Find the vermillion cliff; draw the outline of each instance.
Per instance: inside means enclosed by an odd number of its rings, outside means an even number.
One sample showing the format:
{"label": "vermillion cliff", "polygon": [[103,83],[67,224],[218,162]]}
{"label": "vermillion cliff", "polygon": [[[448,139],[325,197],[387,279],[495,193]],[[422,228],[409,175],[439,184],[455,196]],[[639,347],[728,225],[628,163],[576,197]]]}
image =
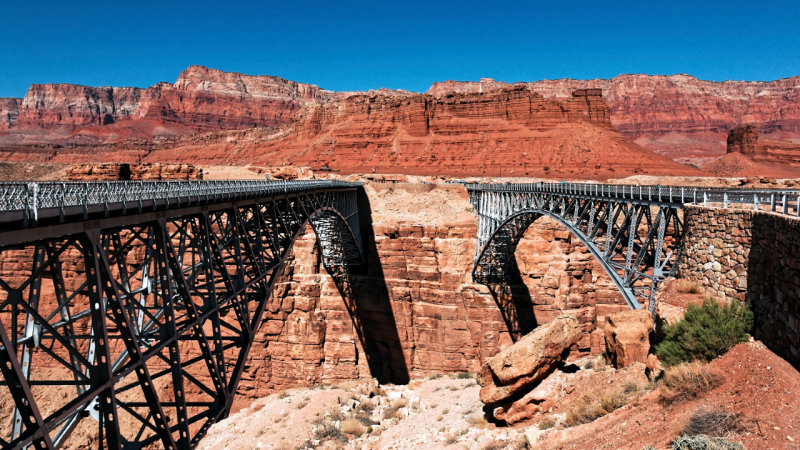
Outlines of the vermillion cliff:
{"label": "vermillion cliff", "polygon": [[193,162],[306,166],[318,170],[331,170],[343,173],[394,173],[463,176],[532,176],[574,178],[605,178],[636,174],[673,175],[696,175],[701,172],[660,156],[629,141],[614,130],[610,122],[608,106],[596,90],[577,90],[572,97],[559,101],[547,99],[524,86],[512,86],[486,93],[453,94],[438,98],[428,94],[398,95],[353,95],[342,100],[306,106],[295,117],[291,123],[279,129],[265,128],[194,135],[157,144],[128,142],[112,146],[66,148],[57,150],[24,148],[6,149],[2,159],[72,162],[104,160],[167,162],[189,159]]}
{"label": "vermillion cliff", "polygon": [[[577,80],[571,79],[547,80],[525,83],[533,90],[549,98],[568,98],[573,90],[580,88],[600,88],[609,106],[611,123],[623,135],[643,146],[675,158],[698,156],[718,156],[725,153],[725,138],[729,129],[741,123],[757,123],[761,132],[777,138],[800,138],[800,76],[767,82],[735,81],[718,82],[701,80],[688,75],[657,76],[634,74],[618,76],[610,79]],[[491,79],[483,79],[479,82],[451,82],[435,83],[427,92],[438,97],[453,92],[484,92],[499,88],[505,84]]]}
{"label": "vermillion cliff", "polygon": [[68,84],[33,84],[23,99],[0,99],[0,129],[8,129],[6,135],[0,141],[7,143],[81,143],[114,142],[129,138],[149,139],[176,136],[198,132],[250,128],[260,126],[276,126],[289,122],[296,111],[308,104],[325,102],[352,94],[327,91],[314,85],[304,84],[274,76],[253,76],[211,69],[200,66],[191,66],[182,72],[174,84],[163,82],[146,89],[131,87],[93,87]]}

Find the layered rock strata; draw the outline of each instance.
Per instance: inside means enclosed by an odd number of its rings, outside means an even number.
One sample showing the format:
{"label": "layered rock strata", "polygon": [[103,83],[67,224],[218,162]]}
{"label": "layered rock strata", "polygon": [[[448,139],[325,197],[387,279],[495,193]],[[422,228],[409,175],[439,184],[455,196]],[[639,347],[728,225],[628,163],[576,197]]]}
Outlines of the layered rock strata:
{"label": "layered rock strata", "polygon": [[[569,98],[574,90],[584,88],[600,88],[609,105],[609,111],[612,124],[624,136],[643,146],[674,157],[697,155],[718,155],[724,153],[726,132],[734,125],[741,123],[757,123],[762,133],[783,139],[800,137],[800,76],[767,82],[745,81],[732,81],[718,82],[701,80],[685,74],[667,76],[657,75],[629,74],[607,79],[579,80],[568,79],[544,80],[526,83],[533,90],[549,98]],[[486,92],[508,85],[491,79],[483,79],[479,82],[452,82],[434,83],[428,92],[438,97],[454,92]]]}

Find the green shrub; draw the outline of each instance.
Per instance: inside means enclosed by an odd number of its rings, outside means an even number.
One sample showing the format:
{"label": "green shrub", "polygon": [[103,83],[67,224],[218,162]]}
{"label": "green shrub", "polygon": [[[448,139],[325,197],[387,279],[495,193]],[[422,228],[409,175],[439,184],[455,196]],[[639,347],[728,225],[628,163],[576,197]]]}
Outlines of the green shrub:
{"label": "green shrub", "polygon": [[735,300],[724,306],[711,299],[706,299],[701,306],[690,304],[683,319],[673,324],[667,324],[664,328],[665,338],[656,347],[656,352],[661,362],[668,367],[684,362],[700,359],[708,361],[723,354],[733,346],[748,339],[750,331],[753,325],[753,314],[748,305]]}

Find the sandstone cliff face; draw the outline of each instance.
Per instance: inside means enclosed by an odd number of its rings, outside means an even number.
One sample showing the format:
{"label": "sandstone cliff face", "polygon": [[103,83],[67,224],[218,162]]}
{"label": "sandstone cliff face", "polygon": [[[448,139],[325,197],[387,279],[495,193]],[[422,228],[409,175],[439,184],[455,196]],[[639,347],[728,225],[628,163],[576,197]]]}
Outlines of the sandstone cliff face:
{"label": "sandstone cliff face", "polygon": [[734,127],[730,130],[727,139],[727,153],[740,153],[747,156],[755,162],[778,163],[787,168],[796,168],[800,167],[800,145],[788,140],[770,139],[760,139],[757,127],[753,125]]}
{"label": "sandstone cliff face", "polygon": [[20,99],[16,98],[0,98],[0,131],[8,128],[14,124],[19,114],[19,107]]}
{"label": "sandstone cliff face", "polygon": [[470,211],[467,195],[461,186],[403,185],[369,184],[367,189],[374,218],[375,268],[354,280],[354,291],[359,292],[360,319],[380,323],[378,353],[392,357],[371,365],[365,361],[377,351],[361,344],[358,328],[346,306],[351,300],[343,298],[322,265],[310,229],[295,245],[292,257],[270,301],[240,390],[246,397],[258,397],[266,393],[294,386],[381,375],[370,371],[376,368],[390,379],[399,375],[415,378],[448,372],[479,371],[484,361],[512,343],[512,331],[502,315],[506,300],[526,303],[525,320],[532,320],[531,326],[548,323],[564,313],[577,318],[581,332],[571,356],[602,353],[604,315],[628,309],[615,287],[585,248],[554,221],[540,219],[528,231],[517,249],[521,296],[514,299],[495,298],[485,286],[472,283],[471,274],[477,224]]}
{"label": "sandstone cliff face", "polygon": [[[296,82],[273,76],[252,76],[210,69],[200,66],[191,66],[182,72],[175,83],[159,83],[147,89],[136,88],[94,87],[66,84],[52,84],[32,85],[20,103],[13,99],[4,99],[0,105],[0,129],[9,128],[24,142],[83,142],[79,136],[90,135],[90,142],[112,142],[131,137],[150,139],[162,135],[157,128],[165,125],[171,128],[169,135],[178,135],[201,131],[211,131],[280,125],[288,122],[297,110],[306,105],[344,97],[349,94],[326,91],[315,86]],[[59,134],[41,133],[59,129]]]}
{"label": "sandstone cliff face", "polygon": [[[633,74],[617,76],[611,79],[576,80],[571,79],[545,80],[527,83],[530,88],[548,98],[568,98],[576,88],[601,88],[609,107],[612,125],[623,135],[646,147],[674,157],[692,155],[722,154],[725,148],[725,138],[728,128],[739,123],[757,123],[762,133],[773,133],[777,136],[790,137],[800,136],[800,76],[767,82],[728,81],[722,82],[704,81],[688,75],[657,76]],[[478,82],[455,83],[457,82],[435,83],[428,92],[438,96],[451,92],[484,92],[504,85],[489,78]]]}
{"label": "sandstone cliff face", "polygon": [[113,123],[132,114],[139,100],[142,90],[138,88],[92,87],[67,84],[36,84],[31,86],[28,92],[21,102],[19,115],[13,127],[20,128],[38,128],[45,129],[62,128],[71,129],[83,125],[105,125]]}
{"label": "sandstone cliff face", "polygon": [[358,95],[325,104],[309,106],[300,111],[290,126],[277,130],[248,130],[189,137],[157,147],[145,157],[149,161],[174,160],[177,155],[190,154],[204,162],[221,161],[308,166],[316,170],[331,170],[347,173],[363,173],[368,172],[468,176],[486,175],[603,178],[641,173],[687,175],[700,172],[659,156],[626,140],[610,126],[608,107],[596,91],[582,91],[563,101],[549,100],[523,86],[514,86],[486,93],[454,94],[439,98],[425,94],[400,96]]}

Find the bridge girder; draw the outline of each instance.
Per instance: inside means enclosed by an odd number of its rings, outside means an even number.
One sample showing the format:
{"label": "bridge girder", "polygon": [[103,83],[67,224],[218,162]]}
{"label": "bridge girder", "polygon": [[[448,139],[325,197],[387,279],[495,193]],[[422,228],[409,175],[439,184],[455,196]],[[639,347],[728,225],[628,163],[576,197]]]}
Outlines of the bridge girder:
{"label": "bridge girder", "polygon": [[[186,210],[118,217],[116,221],[96,220],[96,227],[65,235],[30,233],[30,241],[0,246],[0,256],[17,260],[13,274],[0,272],[0,324],[2,376],[0,395],[5,391],[15,403],[11,426],[3,426],[0,445],[11,448],[56,448],[69,442],[72,432],[96,428],[101,445],[110,448],[140,448],[153,445],[165,448],[192,448],[214,422],[228,414],[274,284],[297,237],[309,223],[317,236],[323,264],[334,276],[342,276],[363,263],[356,188],[316,188],[268,198],[213,204],[186,214]],[[59,402],[51,400],[56,389],[63,396]]]}

